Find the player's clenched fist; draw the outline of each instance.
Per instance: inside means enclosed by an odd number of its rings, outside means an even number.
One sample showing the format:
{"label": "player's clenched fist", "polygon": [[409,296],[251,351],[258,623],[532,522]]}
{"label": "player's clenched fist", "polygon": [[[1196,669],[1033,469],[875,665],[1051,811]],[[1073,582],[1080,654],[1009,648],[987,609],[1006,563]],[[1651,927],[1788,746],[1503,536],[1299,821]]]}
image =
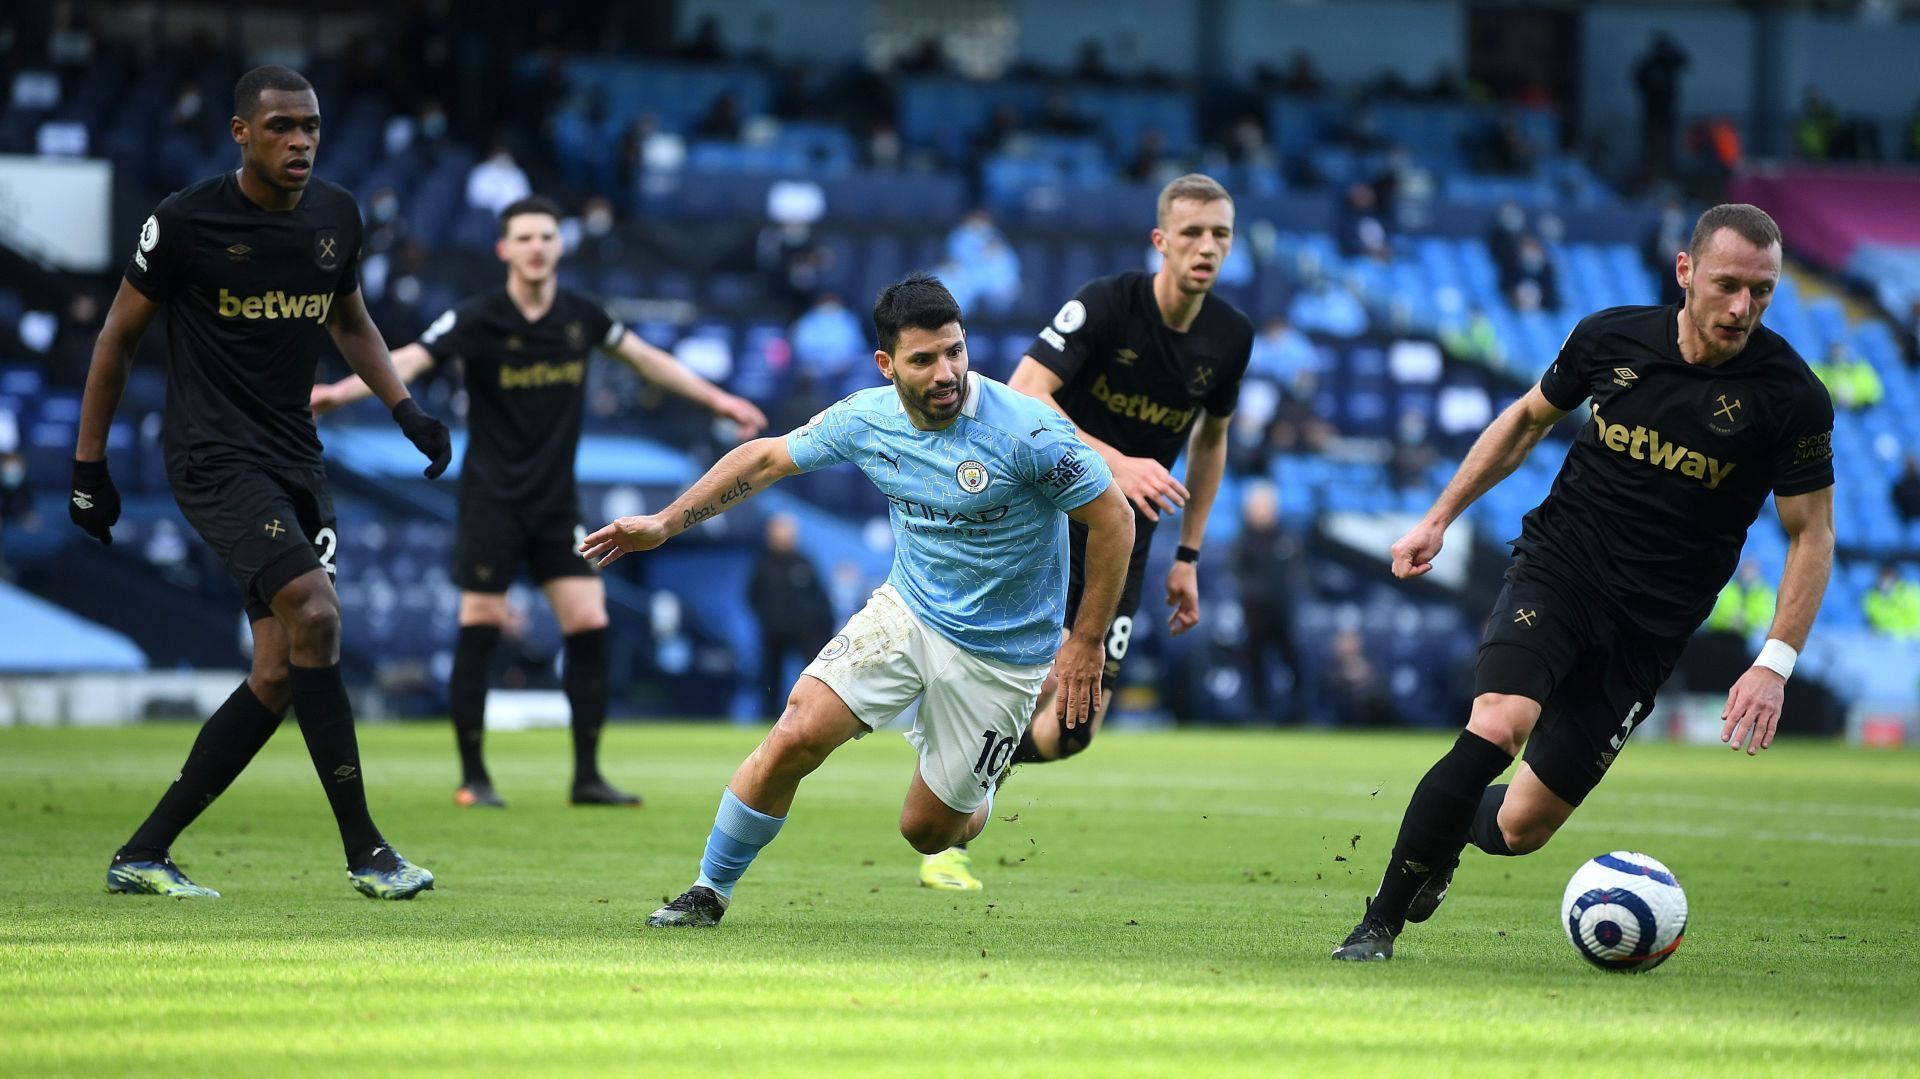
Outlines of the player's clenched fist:
{"label": "player's clenched fist", "polygon": [[616,561],[626,553],[650,550],[659,547],[669,538],[664,522],[654,515],[622,517],[587,536],[579,547],[582,557],[603,568]]}
{"label": "player's clenched fist", "polygon": [[1444,527],[1423,521],[1410,530],[1391,547],[1392,571],[1396,577],[1404,579],[1420,576],[1432,570],[1432,559],[1437,556],[1443,544]]}
{"label": "player's clenched fist", "polygon": [[429,479],[437,478],[450,464],[451,450],[450,434],[445,424],[425,411],[409,396],[401,400],[393,409],[393,417],[405,436],[430,460],[424,474]]}
{"label": "player's clenched fist", "polygon": [[112,545],[111,526],[117,522],[121,512],[121,499],[111,478],[105,461],[85,461],[75,460],[68,508],[71,520],[84,531],[106,545]]}

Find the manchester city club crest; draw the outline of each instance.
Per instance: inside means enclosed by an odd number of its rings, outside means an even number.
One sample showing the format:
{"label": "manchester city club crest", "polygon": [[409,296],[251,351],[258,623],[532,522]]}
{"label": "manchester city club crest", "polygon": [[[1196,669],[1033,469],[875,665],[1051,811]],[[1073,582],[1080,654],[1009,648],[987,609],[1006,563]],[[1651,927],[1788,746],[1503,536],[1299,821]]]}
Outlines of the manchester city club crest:
{"label": "manchester city club crest", "polygon": [[847,635],[841,634],[834,636],[819,653],[817,658],[822,661],[831,661],[844,655],[850,649],[850,641]]}
{"label": "manchester city club crest", "polygon": [[979,461],[970,459],[961,463],[956,470],[956,480],[962,489],[971,494],[977,494],[985,490],[989,483],[990,477],[985,465]]}
{"label": "manchester city club crest", "polygon": [[344,254],[338,228],[328,227],[315,230],[313,242],[313,258],[320,269],[330,271],[337,268]]}

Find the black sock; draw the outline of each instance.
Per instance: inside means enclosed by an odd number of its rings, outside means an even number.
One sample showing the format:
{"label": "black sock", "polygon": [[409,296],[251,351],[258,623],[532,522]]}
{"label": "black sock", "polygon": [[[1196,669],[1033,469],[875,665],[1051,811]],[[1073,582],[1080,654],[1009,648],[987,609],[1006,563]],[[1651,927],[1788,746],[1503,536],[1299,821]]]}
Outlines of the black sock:
{"label": "black sock", "polygon": [[1042,756],[1033,738],[1031,724],[1028,729],[1024,732],[1011,758],[1011,763],[1018,764],[1043,763],[1051,759]]}
{"label": "black sock", "polygon": [[1388,868],[1369,910],[1370,916],[1380,919],[1397,935],[1404,927],[1405,915],[1413,896],[1432,874],[1455,867],[1484,790],[1513,760],[1504,750],[1470,731],[1462,731],[1452,748],[1422,778],[1409,802]]}
{"label": "black sock", "polygon": [[600,736],[605,720],[608,702],[608,659],[607,630],[603,627],[566,636],[563,684],[570,707],[574,758],[574,782],[576,786],[600,780],[597,761]]}
{"label": "black sock", "polygon": [[293,706],[313,763],[336,818],[349,866],[359,865],[384,841],[371,819],[366,802],[351,706],[338,663],[324,668],[290,667],[290,676]]}
{"label": "black sock", "polygon": [[1508,783],[1489,786],[1483,793],[1478,807],[1469,829],[1469,840],[1476,847],[1487,854],[1499,856],[1514,856],[1515,852],[1508,846],[1498,822],[1498,815],[1508,789]]}
{"label": "black sock", "polygon": [[464,625],[459,628],[449,688],[451,714],[462,771],[462,784],[491,782],[483,759],[484,717],[490,660],[501,634],[501,627],[489,625]]}
{"label": "black sock", "polygon": [[115,862],[153,860],[166,857],[172,842],[206,807],[222,794],[272,736],[282,719],[261,703],[244,681],[203,724],[175,782],[165,791],[149,816],[116,855]]}

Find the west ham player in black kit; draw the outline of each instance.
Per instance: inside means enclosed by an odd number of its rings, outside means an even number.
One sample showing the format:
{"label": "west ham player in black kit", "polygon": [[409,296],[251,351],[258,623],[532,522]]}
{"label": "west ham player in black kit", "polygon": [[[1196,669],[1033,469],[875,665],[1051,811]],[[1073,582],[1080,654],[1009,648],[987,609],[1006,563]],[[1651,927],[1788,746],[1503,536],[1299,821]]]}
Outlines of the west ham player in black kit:
{"label": "west ham player in black kit", "polygon": [[131,839],[116,854],[106,877],[110,892],[217,897],[188,880],[169,859],[171,842],[241,773],[292,707],[340,829],[352,885],[371,898],[405,899],[433,886],[433,876],[393,852],[369,817],[348,696],[339,669],[340,612],[332,580],[338,533],[307,397],[325,334],[376,389],[407,437],[432,461],[425,474],[437,477],[450,458],[448,431],[408,397],[357,287],[362,219],[345,189],[310,177],[321,124],[316,95],[304,77],[272,65],[250,71],[236,85],[231,134],[243,151],[241,169],[194,185],[165,199],[147,221],[96,345],[83,401],[70,506],[73,522],[106,544],[121,507],[104,458],[107,436],[136,346],[161,306],[170,309],[165,444],[168,477],[182,514],[215,550],[242,590],[255,644],[251,674],[203,726],[178,777]]}
{"label": "west ham player in black kit", "polygon": [[[474,296],[436,320],[417,342],[394,351],[394,363],[407,382],[442,359],[462,358],[471,408],[470,439],[460,476],[460,516],[454,576],[462,592],[450,697],[463,778],[455,799],[462,806],[504,807],[484,764],[482,746],[488,666],[507,616],[506,592],[523,565],[544,592],[564,633],[564,688],[570,703],[574,752],[573,804],[639,806],[642,799],[607,784],[598,770],[598,744],[608,704],[605,588],[596,568],[577,553],[583,530],[573,473],[584,408],[587,362],[595,351],[611,352],[647,379],[736,423],[743,437],[755,435],[767,421],[752,402],[722,391],[625,328],[596,299],[558,285],[557,264],[562,254],[557,207],[545,198],[529,197],[504,208],[496,254],[509,267],[505,287]],[[361,377],[313,389],[311,404],[317,414],[363,398],[371,392]]]}
{"label": "west ham player in black kit", "polygon": [[[1787,680],[1819,607],[1830,572],[1833,544],[1832,402],[1791,345],[1759,323],[1781,274],[1780,232],[1770,217],[1750,205],[1715,206],[1700,217],[1688,248],[1675,259],[1682,306],[1609,308],[1581,321],[1540,383],[1487,428],[1426,517],[1393,546],[1393,572],[1404,579],[1428,572],[1448,524],[1517,465],[1555,422],[1590,398],[1593,405],[1546,499],[1525,517],[1502,593],[1488,620],[1479,657],[1472,715],[1455,745],[1415,787],[1381,886],[1334,959],[1388,959],[1405,922],[1428,919],[1443,899],[1466,842],[1500,857],[1530,853],[1546,843],[1613,764],[1732,573],[1749,529],[1770,492],[1790,541],[1769,640],[1728,694],[1721,738],[1750,755],[1771,745]],[[1525,756],[1509,785],[1488,786],[1525,746]]]}
{"label": "west ham player in black kit", "polygon": [[[1169,631],[1176,636],[1197,625],[1200,615],[1196,565],[1213,501],[1224,471],[1228,430],[1256,331],[1247,316],[1211,292],[1234,241],[1234,203],[1225,188],[1206,175],[1190,174],[1168,182],[1159,195],[1152,241],[1164,260],[1156,274],[1133,272],[1092,280],[1064,305],[1031,345],[1008,384],[1068,416],[1084,441],[1104,458],[1135,511],[1135,536],[1124,591],[1107,633],[1102,697],[1085,724],[1055,719],[1052,685],[1047,686],[1012,761],[1019,763],[1052,762],[1085,750],[1105,715],[1131,638],[1152,536],[1161,516],[1181,510],[1179,545],[1165,584]],[[924,886],[950,890],[978,890],[965,849],[957,848],[924,859],[919,876]],[[1066,619],[1075,619],[1085,579],[1086,528],[1070,521],[1071,561]],[[1184,447],[1189,451],[1184,485],[1169,472]]]}

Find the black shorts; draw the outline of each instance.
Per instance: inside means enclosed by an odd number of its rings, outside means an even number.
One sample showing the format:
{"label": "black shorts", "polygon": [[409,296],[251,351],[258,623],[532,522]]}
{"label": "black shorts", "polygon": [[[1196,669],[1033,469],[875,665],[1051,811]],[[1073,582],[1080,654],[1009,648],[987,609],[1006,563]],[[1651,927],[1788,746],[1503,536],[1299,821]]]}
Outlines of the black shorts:
{"label": "black shorts", "polygon": [[313,569],[324,568],[333,579],[338,538],[335,514],[322,469],[271,467],[237,460],[206,464],[187,464],[170,471],[169,482],[182,515],[211,547],[241,589],[250,622],[272,617],[270,602],[280,589]]}
{"label": "black shorts", "polygon": [[536,585],[561,577],[597,575],[597,569],[580,555],[578,548],[585,534],[577,508],[528,514],[502,504],[479,498],[462,498],[453,572],[454,583],[464,592],[505,593],[524,565]]}
{"label": "black shorts", "polygon": [[[1136,512],[1134,542],[1122,592],[1106,637],[1103,678],[1108,688],[1114,688],[1122,665],[1129,648],[1135,615],[1141,601],[1144,575],[1155,524]],[[1071,628],[1076,618],[1084,583],[1084,563],[1088,528],[1080,522],[1069,520],[1070,569],[1065,618],[1067,627]]]}
{"label": "black shorts", "polygon": [[1577,807],[1597,785],[1638,724],[1650,713],[1657,692],[1671,674],[1687,640],[1649,637],[1610,614],[1598,598],[1529,566],[1523,557],[1515,557],[1485,630],[1476,669],[1474,693],[1516,694],[1542,703],[1541,716],[1525,747],[1524,758],[1544,784],[1558,796]]}

